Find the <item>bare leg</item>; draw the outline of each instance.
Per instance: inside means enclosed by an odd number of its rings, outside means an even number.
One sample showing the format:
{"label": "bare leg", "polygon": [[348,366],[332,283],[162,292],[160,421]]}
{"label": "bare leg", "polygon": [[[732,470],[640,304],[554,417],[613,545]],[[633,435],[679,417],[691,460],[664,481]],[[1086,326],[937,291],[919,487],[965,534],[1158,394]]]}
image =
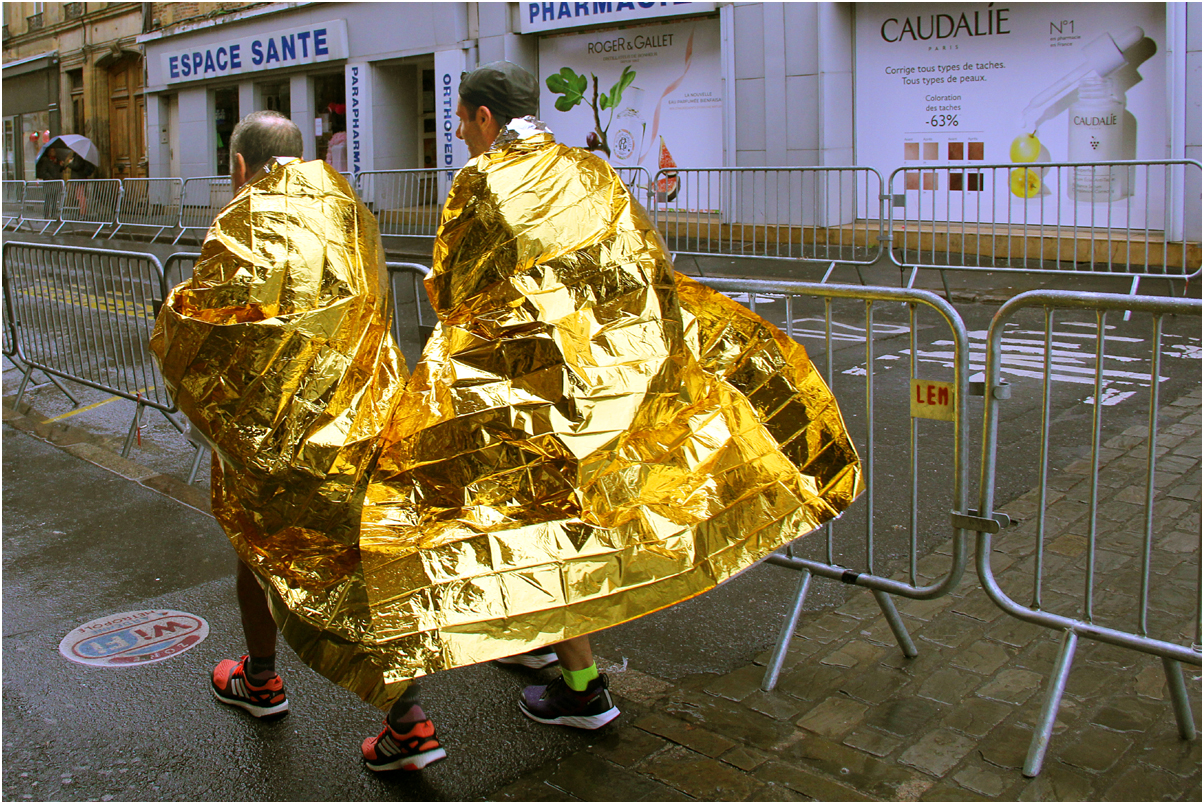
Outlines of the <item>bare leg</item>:
{"label": "bare leg", "polygon": [[584,670],[594,664],[591,645],[588,636],[582,636],[552,645],[558,657],[562,668],[572,671]]}
{"label": "bare leg", "polygon": [[239,561],[236,585],[243,629],[249,655],[254,659],[263,659],[274,657],[276,650],[277,633],[276,626],[271,614],[266,595],[251,571],[243,562]]}

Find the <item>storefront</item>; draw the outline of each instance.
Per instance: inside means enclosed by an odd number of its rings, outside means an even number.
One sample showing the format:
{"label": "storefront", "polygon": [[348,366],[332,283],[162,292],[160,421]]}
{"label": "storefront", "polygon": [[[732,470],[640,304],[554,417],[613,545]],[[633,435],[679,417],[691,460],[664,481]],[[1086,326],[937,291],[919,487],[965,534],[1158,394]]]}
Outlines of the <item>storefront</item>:
{"label": "storefront", "polygon": [[34,160],[42,145],[59,133],[59,64],[57,50],[6,64],[3,69],[3,179],[35,179]]}
{"label": "storefront", "polygon": [[[291,117],[303,132],[306,158],[326,158],[348,172],[439,167],[443,184],[468,158],[462,143],[454,137],[456,90],[463,69],[505,57],[538,73],[544,90],[544,116],[563,142],[591,147],[617,165],[644,166],[653,174],[666,160],[711,165],[727,163],[720,16],[717,3],[615,3],[541,4],[536,14],[526,2],[272,5],[140,37],[147,60],[147,111],[152,175],[197,176],[226,174],[229,169],[228,139],[236,120],[254,109],[275,109]],[[575,95],[576,103],[562,111],[565,95],[549,91],[547,77],[570,70],[579,82],[596,76],[602,94]],[[564,15],[562,6],[587,13]]]}
{"label": "storefront", "polygon": [[254,110],[271,109],[289,116],[302,131],[306,159],[326,159],[344,172],[435,167],[438,162],[436,60],[457,64],[456,79],[466,63],[467,5],[462,3],[411,3],[392,5],[352,3],[268,6],[140,37],[146,50],[148,83],[148,127],[151,131],[151,175],[196,176],[229,174],[229,136],[239,118]]}
{"label": "storefront", "polygon": [[[461,71],[503,57],[526,67],[540,77],[542,116],[563,143],[592,149],[621,168],[718,167],[871,165],[886,175],[894,168],[959,153],[993,159],[1009,157],[991,130],[1007,125],[993,110],[1006,100],[1009,120],[1021,116],[1044,75],[1074,70],[1086,45],[1107,34],[1127,42],[1127,31],[1141,27],[1145,33],[1120,76],[1127,85],[1128,113],[1139,121],[1135,139],[1116,153],[1144,159],[1199,157],[1199,91],[1197,12],[1163,4],[978,4],[959,10],[956,18],[938,4],[752,3],[568,3],[527,1],[507,3],[326,3],[270,5],[144,35],[151,175],[208,176],[228,171],[228,137],[237,118],[255,109],[278,109],[300,125],[308,159],[345,152],[347,172],[438,167],[443,185],[468,158],[455,134],[456,91]],[[1041,145],[1069,157],[1064,134],[1046,121]],[[1043,107],[1044,117],[1065,113],[1064,97]]]}

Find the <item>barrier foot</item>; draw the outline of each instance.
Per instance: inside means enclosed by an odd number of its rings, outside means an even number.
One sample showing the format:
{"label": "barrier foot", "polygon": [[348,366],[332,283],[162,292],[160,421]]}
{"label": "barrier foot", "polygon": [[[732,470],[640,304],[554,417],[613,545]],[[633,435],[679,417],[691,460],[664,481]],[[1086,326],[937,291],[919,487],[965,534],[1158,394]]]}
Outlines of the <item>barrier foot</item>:
{"label": "barrier foot", "polygon": [[942,269],[939,271],[945,294],[945,299],[952,304],[951,294],[947,280],[946,271]]}
{"label": "barrier foot", "polygon": [[1194,740],[1196,734],[1194,720],[1182,672],[1182,667],[1179,661],[1164,657],[1162,659],[1181,738],[1186,741]]}
{"label": "barrier foot", "polygon": [[203,456],[206,450],[202,445],[197,444],[195,454],[192,462],[187,480],[188,485],[192,485],[195,481],[198,474]]}
{"label": "barrier foot", "polygon": [[836,267],[836,262],[832,261],[826,270],[823,276],[820,281],[820,284],[826,284],[831,275],[834,271]]}
{"label": "barrier foot", "polygon": [[903,269],[901,266],[901,275],[900,279],[902,288],[911,289],[918,273],[918,267],[912,267],[908,275],[906,283],[903,283]]}
{"label": "barrier foot", "polygon": [[142,415],[145,405],[140,402],[137,405],[136,410],[121,453],[122,458],[128,458],[136,435],[140,427]]}
{"label": "barrier foot", "polygon": [[[1136,295],[1137,293],[1141,277],[1139,276],[1134,276],[1129,293],[1129,295]],[[1127,309],[1126,309],[1123,316],[1123,321],[1128,322],[1131,316],[1132,311]]]}
{"label": "barrier foot", "polygon": [[[37,390],[51,384],[58,388],[71,402],[74,407],[78,408],[81,403],[62,383],[58,378],[51,374],[44,374],[47,378],[48,382],[36,384],[32,386],[32,390]],[[10,356],[6,355],[13,367],[22,372],[29,371],[31,376],[33,368],[25,365],[14,356]],[[16,399],[18,404],[24,391],[22,390]],[[25,382],[23,377],[22,388],[25,389]]]}
{"label": "barrier foot", "polygon": [[761,686],[762,690],[767,691],[773,690],[777,684],[786,653],[798,621],[808,591],[811,575],[810,570],[802,569],[800,573],[799,584],[793,604],[780,631],[771,659],[767,667]]}
{"label": "barrier foot", "polygon": [[883,591],[875,589],[872,592],[905,657],[914,658],[918,655],[918,651],[890,595]]}
{"label": "barrier foot", "polygon": [[1049,690],[1032,739],[1022,772],[1025,777],[1032,778],[1040,773],[1048,746],[1077,645],[1078,637],[1073,630],[1068,629],[1051,675]]}
{"label": "barrier foot", "polygon": [[51,383],[57,387],[72,403],[73,407],[79,407],[80,402],[54,375],[46,374]]}
{"label": "barrier foot", "polygon": [[34,369],[33,365],[27,365],[22,378],[14,404],[14,408],[18,408],[27,389],[30,378]]}

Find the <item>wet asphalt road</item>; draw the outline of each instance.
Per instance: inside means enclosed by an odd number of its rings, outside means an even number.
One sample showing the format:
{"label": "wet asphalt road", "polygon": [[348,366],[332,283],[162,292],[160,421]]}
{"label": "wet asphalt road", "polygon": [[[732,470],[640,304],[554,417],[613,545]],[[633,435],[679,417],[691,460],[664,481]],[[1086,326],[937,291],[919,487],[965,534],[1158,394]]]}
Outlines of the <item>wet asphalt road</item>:
{"label": "wet asphalt road", "polygon": [[[472,799],[482,797],[549,760],[576,751],[596,736],[538,726],[519,715],[514,700],[531,675],[491,666],[465,667],[424,681],[424,695],[452,759],[421,774],[374,776],[358,763],[358,742],[379,728],[379,713],[301,665],[283,646],[280,657],[294,711],[279,723],[261,723],[216,703],[206,689],[206,675],[217,660],[243,652],[233,595],[233,557],[210,517],[6,426],[3,439],[4,795],[6,799],[384,800]],[[597,635],[594,646],[612,670],[620,697],[641,672],[673,683],[700,673],[726,673],[771,646],[797,581],[791,572],[761,565],[705,596]],[[875,560],[890,572],[901,566],[908,522],[907,413],[906,310],[896,306],[879,308],[874,320],[877,393]],[[57,654],[61,636],[95,617],[151,607],[188,611],[209,620],[210,637],[188,652],[157,664],[114,670],[71,664]],[[998,500],[1005,501],[1034,486],[1033,446],[1040,387],[1020,372],[1012,377],[1014,398],[1005,409]],[[943,422],[922,422],[920,554],[948,536],[950,430]],[[833,348],[833,384],[850,429],[860,439],[864,429],[864,322],[858,309],[836,311],[846,335]],[[106,436],[119,446],[134,405],[79,388],[87,411],[77,413],[51,385],[34,391],[29,400],[37,412]],[[1054,382],[1054,467],[1085,456],[1093,407],[1082,382]],[[1167,323],[1163,397],[1166,401],[1200,381],[1198,318]],[[158,472],[184,477],[192,457],[189,448],[160,415],[148,412],[133,460]],[[1149,319],[1110,322],[1117,366],[1137,376]],[[860,562],[865,524],[862,500],[839,523],[835,551],[845,564]],[[951,379],[940,358],[943,324],[922,318],[923,377]],[[1104,408],[1103,439],[1143,421],[1126,397]],[[793,309],[798,336],[815,359],[826,358],[824,342],[808,335],[817,310]],[[970,333],[985,331],[994,307],[987,304],[958,304]],[[830,607],[845,595],[839,583],[813,583],[808,608]],[[1148,393],[1137,378],[1115,376],[1118,393]],[[781,324],[785,309],[763,299],[757,311]],[[5,397],[12,395],[20,375],[4,362]],[[971,450],[970,503],[976,502],[978,456]],[[1040,326],[1039,314],[1024,315],[1016,328],[1028,332]],[[1065,346],[1067,366],[1081,367],[1081,354]],[[639,713],[638,695],[626,705],[625,719]],[[981,400],[971,401],[971,422],[981,417]],[[822,542],[812,540],[812,555],[822,554]],[[703,270],[724,271],[716,259]]]}
{"label": "wet asphalt road", "polygon": [[[208,670],[221,659],[243,651],[234,598],[232,552],[208,516],[4,425],[3,432],[4,799],[11,800],[460,800],[479,798],[550,759],[582,748],[592,735],[538,725],[521,716],[515,702],[522,686],[538,675],[481,665],[441,674],[424,683],[424,698],[452,758],[419,774],[372,774],[358,760],[360,741],[380,729],[380,713],[301,665],[286,647],[278,662],[290,696],[291,714],[275,723],[264,723],[215,702],[206,687]],[[210,637],[190,650],[159,663],[123,668],[98,668],[67,662],[58,653],[59,640],[74,628],[99,616],[159,607],[193,613],[209,621]]]}

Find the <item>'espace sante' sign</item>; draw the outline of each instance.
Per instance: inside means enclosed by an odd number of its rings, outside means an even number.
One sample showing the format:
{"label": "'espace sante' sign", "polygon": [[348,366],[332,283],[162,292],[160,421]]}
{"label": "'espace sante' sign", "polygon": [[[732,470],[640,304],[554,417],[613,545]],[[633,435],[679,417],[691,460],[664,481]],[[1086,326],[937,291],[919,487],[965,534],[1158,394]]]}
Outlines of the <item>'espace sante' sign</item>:
{"label": "'espace sante' sign", "polygon": [[246,37],[217,44],[201,45],[166,53],[161,57],[167,84],[200,80],[255,71],[260,71],[348,58],[346,20],[336,20]]}
{"label": "'espace sante' sign", "polygon": [[523,34],[605,23],[621,23],[653,18],[713,12],[717,5],[713,2],[540,2],[520,2],[520,30]]}

